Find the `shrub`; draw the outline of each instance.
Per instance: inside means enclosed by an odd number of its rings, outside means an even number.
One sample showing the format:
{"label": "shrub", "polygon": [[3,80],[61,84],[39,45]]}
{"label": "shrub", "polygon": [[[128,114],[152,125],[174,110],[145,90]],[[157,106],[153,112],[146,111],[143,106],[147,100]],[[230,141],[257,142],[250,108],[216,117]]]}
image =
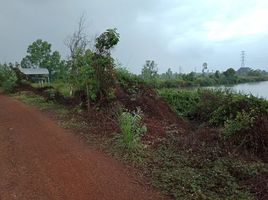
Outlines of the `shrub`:
{"label": "shrub", "polygon": [[159,95],[165,99],[170,105],[172,108],[179,116],[192,118],[192,117],[196,111],[197,106],[200,101],[200,98],[197,92],[193,90],[171,90],[167,89],[165,90],[161,90],[159,91]]}
{"label": "shrub", "polygon": [[0,63],[0,86],[3,90],[4,92],[9,93],[13,92],[17,84],[17,77],[15,73],[11,68],[6,65],[1,65]]}
{"label": "shrub", "polygon": [[142,147],[141,140],[140,142],[141,137],[147,130],[146,126],[142,123],[143,114],[142,113],[140,109],[137,109],[139,110],[133,112],[123,111],[118,117],[119,125],[121,133],[116,136],[117,141],[120,147],[129,151],[130,152],[135,152],[139,151]]}
{"label": "shrub", "polygon": [[227,119],[225,123],[224,128],[223,135],[224,133],[224,138],[229,138],[233,136],[237,133],[248,130],[252,126],[255,119],[255,117],[253,117],[248,113],[243,110],[242,112],[238,112],[236,118],[234,119]]}
{"label": "shrub", "polygon": [[126,68],[116,68],[115,73],[116,71],[116,78],[117,80],[120,85],[124,90],[125,91],[130,94],[134,94],[138,93],[139,87],[138,89],[138,85],[141,83],[144,83],[142,79],[138,76],[129,72]]}

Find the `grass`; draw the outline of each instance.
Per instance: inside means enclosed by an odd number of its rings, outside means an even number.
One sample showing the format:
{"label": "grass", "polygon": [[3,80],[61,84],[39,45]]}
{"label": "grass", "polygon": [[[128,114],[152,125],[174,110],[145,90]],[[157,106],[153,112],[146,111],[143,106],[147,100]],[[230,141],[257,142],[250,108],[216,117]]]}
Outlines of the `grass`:
{"label": "grass", "polygon": [[36,95],[31,92],[25,91],[21,92],[18,92],[12,95],[12,96],[21,101],[27,104],[32,106],[36,106],[42,110],[52,108],[53,108],[57,105],[54,102],[50,101],[48,101],[43,97]]}
{"label": "grass", "polygon": [[143,123],[142,121],[143,115],[140,109],[136,110],[138,111],[132,112],[124,111],[120,111],[117,118],[119,123],[120,133],[116,134],[114,138],[114,143],[115,145],[113,149],[112,149],[114,153],[118,155],[120,154],[120,157],[124,160],[128,160],[135,163],[142,163],[143,161],[143,157],[145,156],[144,151],[144,146],[141,142],[141,138],[143,134],[146,134],[147,128]]}
{"label": "grass", "polygon": [[253,177],[268,169],[262,163],[249,163],[235,158],[227,157],[219,158],[215,160],[205,160],[200,156],[192,155],[188,153],[177,152],[170,147],[164,146],[154,152],[152,156],[153,160],[149,163],[150,175],[154,185],[159,188],[160,188],[175,199],[212,199],[210,200],[219,199],[254,199],[254,198],[248,189],[240,186],[239,177],[242,174],[249,178]]}
{"label": "grass", "polygon": [[[60,92],[63,96],[68,97],[70,97],[70,89],[69,85],[60,81],[56,82],[50,83],[45,83],[44,82],[43,87],[49,87],[49,86],[53,87],[56,91]],[[42,86],[38,83],[32,83],[31,86],[36,88],[40,88]]]}

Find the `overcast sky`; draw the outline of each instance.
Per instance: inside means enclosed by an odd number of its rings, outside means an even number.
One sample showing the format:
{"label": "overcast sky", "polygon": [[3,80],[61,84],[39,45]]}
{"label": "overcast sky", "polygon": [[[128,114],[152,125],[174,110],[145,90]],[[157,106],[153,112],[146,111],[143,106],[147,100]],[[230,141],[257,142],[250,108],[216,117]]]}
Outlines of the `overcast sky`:
{"label": "overcast sky", "polygon": [[121,63],[133,72],[139,73],[146,59],[156,60],[160,72],[166,71],[169,67],[174,71],[179,71],[180,65],[185,73],[194,70],[201,71],[203,62],[207,62],[210,70],[223,70],[229,67],[240,68],[240,50],[246,50],[246,66],[268,70],[268,0],[131,0],[12,0],[0,0],[0,41],[0,62],[9,62],[20,61],[26,54],[27,46],[35,40],[40,38],[46,40],[52,44],[53,50],[59,50],[65,59],[68,53],[63,41],[76,29],[79,17],[85,12],[88,26],[88,34],[93,36],[102,32],[109,28],[117,28],[121,36],[120,42],[113,54]]}

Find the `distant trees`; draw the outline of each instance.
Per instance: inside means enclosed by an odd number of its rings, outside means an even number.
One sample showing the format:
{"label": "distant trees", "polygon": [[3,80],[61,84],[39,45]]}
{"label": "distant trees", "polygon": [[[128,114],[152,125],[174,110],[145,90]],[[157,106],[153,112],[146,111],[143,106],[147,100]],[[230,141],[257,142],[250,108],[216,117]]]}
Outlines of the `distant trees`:
{"label": "distant trees", "polygon": [[236,74],[236,71],[232,68],[227,69],[225,72],[222,73],[226,76],[225,77],[229,78],[233,78]]}
{"label": "distant trees", "polygon": [[202,66],[203,67],[202,70],[203,76],[205,74],[205,70],[209,69],[208,68],[208,65],[205,61]]}
{"label": "distant trees", "polygon": [[221,71],[217,70],[214,75],[216,79],[219,79],[220,77],[220,72]]}
{"label": "distant trees", "polygon": [[157,67],[157,63],[156,65],[155,61],[147,60],[144,66],[143,65],[141,76],[145,81],[149,81],[150,82],[156,79],[158,71]]}
{"label": "distant trees", "polygon": [[165,74],[165,76],[167,80],[171,80],[173,77],[173,73],[171,69],[169,67],[167,71]]}

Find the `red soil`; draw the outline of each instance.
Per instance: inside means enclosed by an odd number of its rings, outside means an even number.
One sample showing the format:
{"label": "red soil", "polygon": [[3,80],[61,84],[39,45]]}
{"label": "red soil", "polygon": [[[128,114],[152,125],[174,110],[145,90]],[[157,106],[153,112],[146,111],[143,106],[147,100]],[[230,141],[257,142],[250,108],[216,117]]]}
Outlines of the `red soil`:
{"label": "red soil", "polygon": [[44,116],[39,111],[0,94],[0,195],[0,200],[18,199],[22,200],[41,199],[77,199],[81,200],[102,199],[114,199],[118,200],[123,199],[165,199],[157,192],[152,190],[146,186],[140,184],[138,180],[120,163],[102,154],[91,149],[71,133],[58,127],[55,123]]}

